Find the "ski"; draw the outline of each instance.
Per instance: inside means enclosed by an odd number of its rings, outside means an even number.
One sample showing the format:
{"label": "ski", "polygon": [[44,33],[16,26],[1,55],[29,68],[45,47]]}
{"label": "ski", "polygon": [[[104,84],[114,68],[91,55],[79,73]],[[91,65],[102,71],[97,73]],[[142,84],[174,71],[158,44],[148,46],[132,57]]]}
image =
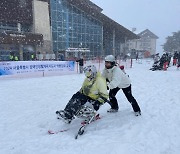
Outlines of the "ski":
{"label": "ski", "polygon": [[95,115],[89,119],[89,120],[83,123],[81,123],[82,125],[79,129],[76,135],[75,134],[75,139],[78,139],[79,136],[83,135],[87,126],[94,121],[101,119],[98,113],[97,115]]}
{"label": "ski", "polygon": [[[65,129],[58,130],[56,131],[52,130],[48,130],[48,134],[50,135],[57,134],[69,131],[70,129],[71,128],[67,128]],[[81,129],[79,129],[78,134],[80,135],[81,133],[81,136],[84,132],[82,131],[84,130],[86,126],[84,126],[88,124],[87,123],[86,121],[82,121],[81,124]],[[92,122],[98,120],[102,118],[98,115],[100,114],[96,115]],[[83,132],[83,133],[82,134],[82,132]],[[76,134],[76,136],[77,136],[77,135]]]}
{"label": "ski", "polygon": [[56,134],[64,132],[66,132],[70,129],[64,129],[56,131],[50,130],[48,130],[48,134],[52,134],[50,135],[55,134]]}

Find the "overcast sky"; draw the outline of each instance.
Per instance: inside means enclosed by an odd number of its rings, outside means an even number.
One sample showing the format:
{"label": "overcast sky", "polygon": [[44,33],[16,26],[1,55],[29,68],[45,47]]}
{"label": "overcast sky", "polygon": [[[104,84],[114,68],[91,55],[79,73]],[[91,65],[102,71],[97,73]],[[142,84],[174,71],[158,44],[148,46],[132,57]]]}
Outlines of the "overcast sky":
{"label": "overcast sky", "polygon": [[161,45],[165,43],[165,38],[170,35],[172,35],[172,32],[177,32],[180,28],[180,0],[90,0],[99,6],[103,9],[103,13],[131,31],[133,27],[137,28],[138,33],[139,32],[148,29],[158,36],[159,38],[157,42],[157,48],[158,52],[162,52],[163,51]]}

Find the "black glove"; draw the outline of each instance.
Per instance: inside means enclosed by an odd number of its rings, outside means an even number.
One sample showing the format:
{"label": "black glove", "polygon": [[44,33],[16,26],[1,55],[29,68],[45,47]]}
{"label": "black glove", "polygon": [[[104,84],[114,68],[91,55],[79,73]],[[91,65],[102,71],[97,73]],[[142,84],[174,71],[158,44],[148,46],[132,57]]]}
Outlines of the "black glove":
{"label": "black glove", "polygon": [[[106,83],[109,83],[109,81],[106,77]],[[107,90],[109,90],[109,87],[107,85]]]}
{"label": "black glove", "polygon": [[106,77],[106,82],[111,82],[107,79]]}
{"label": "black glove", "polygon": [[94,108],[96,111],[100,109],[99,108],[101,104],[97,99],[93,104],[92,104]]}

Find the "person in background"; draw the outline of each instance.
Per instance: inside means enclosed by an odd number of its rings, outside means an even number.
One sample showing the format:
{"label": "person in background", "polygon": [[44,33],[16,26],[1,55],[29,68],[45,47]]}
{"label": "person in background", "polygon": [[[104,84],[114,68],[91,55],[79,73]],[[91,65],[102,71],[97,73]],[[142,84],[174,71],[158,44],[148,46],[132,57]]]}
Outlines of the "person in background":
{"label": "person in background", "polygon": [[164,64],[167,63],[168,63],[168,57],[166,53],[165,53],[161,56],[160,60],[160,64],[159,64],[161,69],[163,69]]}
{"label": "person in background", "polygon": [[79,63],[79,70],[82,75],[83,71],[84,61],[83,56],[81,56],[80,59],[79,59],[75,61]]}
{"label": "person in background", "polygon": [[33,61],[35,58],[35,56],[33,52],[31,55],[31,60]]}
{"label": "person in background", "polygon": [[14,56],[10,54],[9,57],[10,61],[13,61],[14,57]]}
{"label": "person in background", "polygon": [[157,54],[155,54],[154,59],[154,63],[155,65],[158,61],[159,63],[160,57],[158,52]]}
{"label": "person in background", "polygon": [[19,59],[17,55],[15,55],[14,58],[15,61],[19,61]]}
{"label": "person in background", "polygon": [[137,51],[136,56],[136,61],[137,61],[139,57],[139,53]]}
{"label": "person in background", "polygon": [[173,57],[173,66],[176,66],[178,57],[178,52],[176,50]]}
{"label": "person in background", "polygon": [[177,67],[179,70],[180,66],[180,50],[177,57],[178,61]]}
{"label": "person in background", "polygon": [[167,57],[168,67],[169,67],[171,62],[171,58],[172,56],[170,52],[168,54],[167,52]]}
{"label": "person in background", "polygon": [[10,61],[14,61],[15,60],[14,57],[14,52],[11,52],[10,50],[9,59]]}
{"label": "person in background", "polygon": [[63,53],[60,53],[59,58],[60,61],[64,61],[65,60],[64,57]]}

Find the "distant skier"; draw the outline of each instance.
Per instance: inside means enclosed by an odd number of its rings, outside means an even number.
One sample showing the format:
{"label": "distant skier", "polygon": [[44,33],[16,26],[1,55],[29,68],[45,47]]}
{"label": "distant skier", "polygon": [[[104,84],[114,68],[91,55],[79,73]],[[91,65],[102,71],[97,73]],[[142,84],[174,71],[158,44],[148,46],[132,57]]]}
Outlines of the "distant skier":
{"label": "distant skier", "polygon": [[137,51],[136,56],[136,61],[137,61],[139,57],[139,53]]}
{"label": "distant skier", "polygon": [[131,104],[136,116],[141,115],[141,111],[139,106],[137,102],[133,96],[132,97],[131,86],[131,82],[128,75],[123,72],[119,67],[119,66],[116,65],[115,58],[113,55],[109,55],[105,57],[105,68],[103,71],[102,76],[106,79],[109,90],[110,89],[109,93],[110,103],[109,101],[111,108],[106,112],[117,112],[119,108],[116,97],[115,97],[117,93],[121,88],[123,92],[128,100]]}
{"label": "distant skier", "polygon": [[180,52],[179,52],[177,57],[178,61],[177,67],[179,70],[180,66]]}
{"label": "distant skier", "polygon": [[154,64],[158,62],[159,62],[160,58],[160,57],[158,52],[156,55],[155,53],[154,60]]}
{"label": "distant skier", "polygon": [[170,66],[171,58],[172,56],[170,52],[168,54],[167,52],[167,56],[168,68]]}
{"label": "distant skier", "polygon": [[86,77],[80,90],[75,94],[72,97],[69,101],[64,110],[57,111],[56,114],[58,114],[66,123],[70,123],[77,114],[80,109],[88,102],[92,105],[95,111],[99,110],[99,107],[104,103],[107,101],[108,97],[107,87],[106,82],[99,72],[97,72],[97,70],[95,66],[94,65],[90,65],[84,68],[84,72]]}
{"label": "distant skier", "polygon": [[176,66],[178,57],[178,52],[176,50],[173,57],[173,66]]}
{"label": "distant skier", "polygon": [[149,69],[153,71],[157,70],[161,70],[162,68],[160,65],[160,57],[158,52],[156,55],[155,53],[153,60],[154,58],[154,62],[152,68]]}
{"label": "distant skier", "polygon": [[168,65],[168,56],[165,52],[160,59],[160,67],[162,70],[164,66],[167,62]]}

